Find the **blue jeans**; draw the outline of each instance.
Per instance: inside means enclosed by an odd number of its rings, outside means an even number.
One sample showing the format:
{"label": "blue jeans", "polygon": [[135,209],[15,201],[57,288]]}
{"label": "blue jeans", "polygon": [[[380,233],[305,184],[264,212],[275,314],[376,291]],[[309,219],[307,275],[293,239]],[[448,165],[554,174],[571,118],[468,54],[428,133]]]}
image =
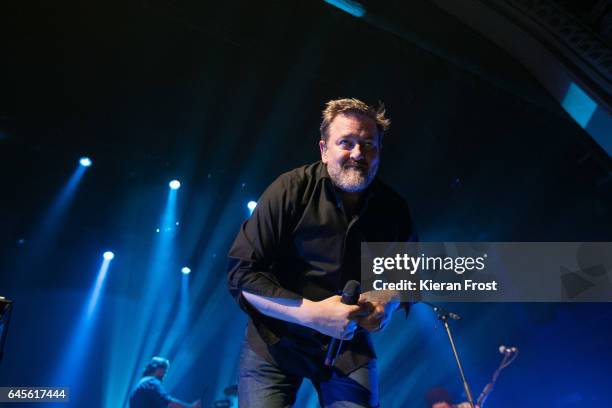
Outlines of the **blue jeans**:
{"label": "blue jeans", "polygon": [[[252,349],[245,340],[241,351],[239,373],[238,400],[240,408],[280,408],[291,407],[295,402],[298,390],[303,380],[302,376],[286,373],[257,354]],[[311,379],[313,385],[317,392],[320,405],[326,408],[362,408],[379,407],[378,398],[378,388],[376,368],[376,360],[371,360],[368,365],[357,369],[346,376],[336,370],[332,370],[329,377],[323,381]]]}

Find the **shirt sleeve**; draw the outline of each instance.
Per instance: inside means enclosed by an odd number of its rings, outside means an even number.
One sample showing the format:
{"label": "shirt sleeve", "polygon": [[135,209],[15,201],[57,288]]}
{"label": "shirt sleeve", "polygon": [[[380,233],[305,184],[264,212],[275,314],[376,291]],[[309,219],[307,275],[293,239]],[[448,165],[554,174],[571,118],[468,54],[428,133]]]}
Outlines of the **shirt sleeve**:
{"label": "shirt sleeve", "polygon": [[151,388],[154,394],[154,397],[156,404],[160,405],[169,403],[173,400],[170,394],[167,392],[159,381],[151,381]]}
{"label": "shirt sleeve", "polygon": [[277,276],[273,270],[273,266],[279,259],[284,246],[291,242],[290,234],[292,221],[299,196],[296,194],[295,187],[287,175],[283,175],[270,185],[259,200],[251,217],[243,223],[237,236],[228,254],[228,289],[243,310],[250,312],[249,307],[241,293],[242,290],[258,295],[268,297],[292,299],[302,299],[300,296],[282,287]]}

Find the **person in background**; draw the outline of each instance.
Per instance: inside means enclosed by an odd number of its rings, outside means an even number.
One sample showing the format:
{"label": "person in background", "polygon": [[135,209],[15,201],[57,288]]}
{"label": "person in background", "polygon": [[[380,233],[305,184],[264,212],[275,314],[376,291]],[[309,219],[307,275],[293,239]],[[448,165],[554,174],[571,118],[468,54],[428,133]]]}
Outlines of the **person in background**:
{"label": "person in background", "polygon": [[190,404],[181,401],[171,396],[163,387],[162,382],[169,369],[169,361],[161,357],[153,357],[151,361],[146,366],[141,379],[130,395],[130,408],[200,408],[202,403],[198,400]]}
{"label": "person in background", "polygon": [[[469,402],[464,402],[457,404],[452,404],[452,399],[449,392],[444,388],[440,387],[430,389],[426,393],[426,408],[470,408]],[[474,407],[479,408],[479,406],[477,405]]]}

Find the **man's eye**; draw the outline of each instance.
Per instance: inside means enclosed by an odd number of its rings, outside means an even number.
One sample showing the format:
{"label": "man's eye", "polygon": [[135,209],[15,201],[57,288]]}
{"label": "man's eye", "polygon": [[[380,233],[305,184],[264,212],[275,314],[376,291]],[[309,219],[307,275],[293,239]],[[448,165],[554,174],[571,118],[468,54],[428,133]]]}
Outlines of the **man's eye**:
{"label": "man's eye", "polygon": [[353,146],[351,145],[353,144],[349,141],[347,140],[340,140],[339,143],[340,146],[346,148]]}
{"label": "man's eye", "polygon": [[374,143],[370,142],[365,142],[363,145],[364,150],[366,150],[370,151],[375,149],[376,147],[376,145]]}

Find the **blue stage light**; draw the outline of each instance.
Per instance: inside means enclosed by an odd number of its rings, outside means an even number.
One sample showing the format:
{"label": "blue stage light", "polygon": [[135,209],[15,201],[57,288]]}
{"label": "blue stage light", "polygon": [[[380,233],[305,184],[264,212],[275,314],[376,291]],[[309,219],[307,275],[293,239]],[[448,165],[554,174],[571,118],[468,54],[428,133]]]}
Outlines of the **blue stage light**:
{"label": "blue stage light", "polygon": [[253,212],[257,205],[257,202],[253,201],[249,201],[247,205],[248,209],[252,212]]}
{"label": "blue stage light", "polygon": [[363,6],[359,2],[352,0],[324,0],[325,2],[334,6],[354,16],[359,18],[364,16],[366,12]]}
{"label": "blue stage light", "polygon": [[[105,400],[101,406],[108,407],[127,406],[127,397],[131,387],[140,376],[144,356],[150,356],[158,354],[174,355],[176,347],[188,332],[183,328],[187,326],[180,317],[181,308],[179,306],[179,317],[175,321],[176,313],[171,303],[159,302],[160,297],[165,295],[172,296],[181,288],[192,283],[190,274],[183,274],[181,270],[184,265],[176,264],[178,244],[176,234],[178,218],[178,191],[171,187],[176,183],[168,184],[169,188],[164,188],[165,203],[162,207],[159,220],[150,226],[154,231],[150,256],[145,266],[146,278],[141,282],[137,311],[139,318],[135,319],[129,314],[115,316],[114,330],[110,340],[110,349],[106,381]],[[165,325],[171,320],[176,322],[168,329]],[[167,344],[167,348],[160,347],[162,343]],[[124,336],[127,328],[130,336]],[[181,295],[181,304],[186,297]],[[172,372],[180,374],[180,369]],[[176,180],[177,188],[181,185]],[[175,388],[173,383],[168,388]]]}
{"label": "blue stage light", "polygon": [[80,161],[75,167],[74,171],[53,202],[43,218],[41,223],[32,233],[29,240],[29,244],[30,252],[23,268],[25,270],[31,269],[33,260],[40,259],[44,259],[53,246],[54,238],[62,227],[64,221],[68,213],[68,210],[76,194],[79,185],[87,169],[86,165],[91,164],[91,160],[83,156]]}
{"label": "blue stage light", "polygon": [[92,162],[90,158],[86,157],[81,157],[79,161],[80,165],[84,167],[88,167],[91,166]]}
{"label": "blue stage light", "polygon": [[572,83],[569,88],[562,103],[563,107],[582,128],[586,128],[589,122],[597,108],[597,103],[584,91],[576,84]]}
{"label": "blue stage light", "polygon": [[186,266],[182,268],[181,271],[184,274],[189,274],[191,271],[192,270],[188,267]]}
{"label": "blue stage light", "polygon": [[97,306],[103,294],[103,289],[106,277],[114,254],[109,251],[103,253],[103,258],[96,279],[91,291],[86,309],[84,309],[80,319],[77,320],[73,333],[65,351],[63,359],[57,368],[57,372],[54,376],[54,381],[58,381],[58,384],[70,384],[70,388],[71,398],[84,389],[80,386],[85,384],[80,381],[84,374],[83,368],[87,366],[87,356],[90,355],[95,329],[95,324],[96,312],[100,310]]}
{"label": "blue stage light", "polygon": [[172,190],[178,190],[180,188],[181,184],[177,179],[170,181],[169,186]]}

